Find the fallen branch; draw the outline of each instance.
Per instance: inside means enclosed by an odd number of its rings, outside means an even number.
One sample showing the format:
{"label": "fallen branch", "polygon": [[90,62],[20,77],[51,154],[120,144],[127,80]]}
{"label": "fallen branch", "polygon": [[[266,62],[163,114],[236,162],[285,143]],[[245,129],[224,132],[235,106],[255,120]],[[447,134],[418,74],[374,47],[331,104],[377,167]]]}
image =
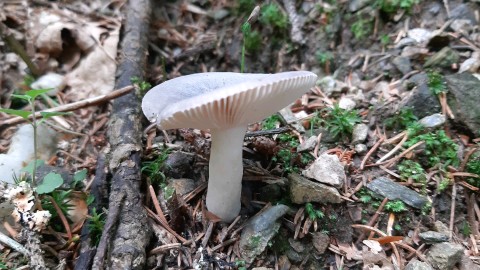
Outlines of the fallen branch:
{"label": "fallen branch", "polygon": [[[130,85],[111,92],[107,94],[88,99],[75,102],[63,105],[42,111],[36,112],[35,117],[37,119],[42,118],[41,113],[48,112],[67,112],[72,111],[91,106],[98,105],[104,103],[108,101],[124,95],[130,92],[134,89],[134,85]],[[21,117],[14,117],[1,122],[0,121],[0,126],[4,127],[15,124],[25,121],[25,119]]]}

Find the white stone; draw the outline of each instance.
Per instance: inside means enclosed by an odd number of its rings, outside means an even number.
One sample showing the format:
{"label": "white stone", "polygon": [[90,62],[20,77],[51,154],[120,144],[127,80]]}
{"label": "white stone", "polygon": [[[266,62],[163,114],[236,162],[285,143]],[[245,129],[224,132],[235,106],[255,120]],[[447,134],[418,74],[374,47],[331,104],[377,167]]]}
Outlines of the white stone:
{"label": "white stone", "polygon": [[328,184],[337,188],[341,188],[343,185],[346,178],[344,167],[336,155],[331,155],[324,153],[317,158],[307,169],[302,172],[303,175],[309,178],[315,179],[317,181],[323,183]]}

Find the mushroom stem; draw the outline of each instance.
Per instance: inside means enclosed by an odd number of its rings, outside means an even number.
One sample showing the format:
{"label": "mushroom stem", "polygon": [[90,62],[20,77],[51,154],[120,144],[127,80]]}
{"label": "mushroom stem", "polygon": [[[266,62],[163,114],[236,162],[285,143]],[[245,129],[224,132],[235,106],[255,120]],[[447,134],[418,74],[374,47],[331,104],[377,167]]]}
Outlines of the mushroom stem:
{"label": "mushroom stem", "polygon": [[207,195],[206,199],[206,203],[208,210],[226,222],[231,222],[239,214],[241,206],[240,199],[241,195],[242,179],[243,172],[242,149],[244,137],[247,129],[243,125],[227,129],[217,129],[211,130],[211,145],[209,169],[209,178]]}

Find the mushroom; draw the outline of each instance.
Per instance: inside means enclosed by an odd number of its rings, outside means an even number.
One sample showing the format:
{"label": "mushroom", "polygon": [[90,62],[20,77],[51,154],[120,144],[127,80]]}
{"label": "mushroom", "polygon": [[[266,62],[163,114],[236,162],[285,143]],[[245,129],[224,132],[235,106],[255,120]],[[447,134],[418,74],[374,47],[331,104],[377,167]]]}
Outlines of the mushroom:
{"label": "mushroom", "polygon": [[211,144],[209,168],[209,179],[206,200],[207,209],[223,221],[228,222],[232,221],[240,212],[241,182],[243,173],[242,152],[242,147],[247,125],[250,123],[259,121],[285,107],[310,89],[315,84],[317,76],[313,72],[303,71],[294,71],[274,74],[250,74],[222,72],[201,73],[183,76],[164,82],[147,92],[142,101],[142,111],[151,122],[156,122],[160,129],[194,128],[201,129],[210,129],[211,135]]}

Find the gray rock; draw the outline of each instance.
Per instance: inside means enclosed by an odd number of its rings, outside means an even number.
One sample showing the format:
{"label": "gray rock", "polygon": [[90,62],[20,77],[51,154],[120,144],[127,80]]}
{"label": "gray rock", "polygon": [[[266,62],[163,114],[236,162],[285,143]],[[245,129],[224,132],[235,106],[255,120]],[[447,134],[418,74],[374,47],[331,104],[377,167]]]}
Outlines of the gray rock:
{"label": "gray rock", "polygon": [[322,78],[317,81],[317,85],[320,86],[321,89],[325,95],[330,96],[335,92],[339,92],[341,90],[336,87],[337,84],[335,80],[332,76],[327,76]]}
{"label": "gray rock", "polygon": [[468,129],[477,136],[480,135],[480,97],[479,93],[480,85],[480,80],[469,73],[463,73],[461,74],[456,74],[445,76],[445,80],[449,91],[448,90],[447,96],[449,105],[455,116],[455,122],[456,124]]}
{"label": "gray rock", "polygon": [[431,267],[428,263],[420,261],[416,259],[412,259],[407,265],[405,268],[405,270],[433,270],[432,265]]}
{"label": "gray rock", "polygon": [[450,24],[450,28],[457,32],[465,34],[469,35],[468,34],[469,32],[473,30],[474,26],[472,25],[470,20],[464,19],[456,19]]}
{"label": "gray rock", "polygon": [[432,34],[432,32],[426,29],[420,28],[413,28],[415,29],[411,29],[407,32],[407,36],[410,38],[414,39],[417,43],[421,43],[429,40]]}
{"label": "gray rock", "polygon": [[330,243],[330,237],[327,235],[323,233],[319,232],[316,232],[312,234],[312,242],[314,247],[319,254],[323,254],[326,250],[328,247]]}
{"label": "gray rock", "polygon": [[427,259],[434,268],[439,269],[451,269],[461,260],[464,250],[462,246],[457,244],[453,244],[446,242],[443,243],[435,244],[430,249],[427,254]]}
{"label": "gray rock", "polygon": [[367,125],[362,123],[360,124],[356,124],[353,129],[352,134],[352,144],[356,144],[361,143],[365,141],[368,135],[368,131],[369,129]]}
{"label": "gray rock", "polygon": [[288,212],[289,208],[287,206],[279,204],[272,207],[250,220],[243,230],[241,236],[239,245],[240,253],[247,263],[251,263],[255,258],[257,256],[263,252],[271,239],[277,234],[280,224],[276,221]]}
{"label": "gray rock", "polygon": [[448,226],[442,222],[438,220],[436,222],[435,220],[434,227],[435,231],[446,235],[449,235],[450,232]]}
{"label": "gray rock", "polygon": [[322,134],[321,138],[321,142],[324,143],[334,143],[338,141],[328,129],[321,127],[316,129],[315,129],[311,132],[307,132],[308,135],[317,137],[320,134]]}
{"label": "gray rock", "polygon": [[175,189],[176,193],[179,195],[184,195],[194,190],[196,186],[194,180],[186,178],[182,178],[178,179],[173,179],[169,180],[169,186]]}
{"label": "gray rock", "polygon": [[352,11],[352,13],[357,11],[372,3],[374,1],[368,0],[351,0],[350,2],[349,0],[348,8],[351,13]]}
{"label": "gray rock", "polygon": [[398,111],[406,107],[411,108],[413,112],[418,118],[422,118],[439,112],[441,111],[441,106],[436,96],[432,94],[426,82],[420,84],[415,88],[399,103],[398,107]]}
{"label": "gray rock", "polygon": [[292,202],[298,204],[303,204],[308,202],[331,203],[341,203],[342,199],[338,191],[333,187],[311,181],[297,174],[293,173],[288,176],[288,178],[290,181],[290,194]]}
{"label": "gray rock", "polygon": [[388,198],[390,200],[401,200],[406,204],[418,209],[422,209],[426,203],[429,203],[427,198],[408,188],[390,180],[390,179],[384,177],[380,177],[367,184],[367,188],[376,193]]}
{"label": "gray rock", "polygon": [[288,249],[286,252],[286,254],[288,258],[291,262],[297,263],[301,263],[303,260],[305,256],[305,255],[299,253],[292,249]]}
{"label": "gray rock", "polygon": [[402,38],[396,45],[395,43],[395,48],[398,49],[403,49],[404,47],[414,45],[416,43],[415,39],[407,37],[406,38]]}
{"label": "gray rock", "polygon": [[303,133],[305,132],[305,128],[303,126],[298,120],[290,109],[289,107],[285,107],[278,112],[281,117],[283,118],[286,123],[292,125],[295,129],[301,133]]}
{"label": "gray rock", "polygon": [[461,64],[458,73],[468,72],[473,73],[477,72],[477,71],[480,67],[480,53],[478,52],[474,52],[471,57],[467,59],[462,63]]}
{"label": "gray rock", "polygon": [[331,185],[338,188],[342,187],[346,178],[344,167],[336,155],[331,155],[324,153],[317,158],[307,169],[301,173],[305,176],[314,179],[319,182]]}
{"label": "gray rock", "polygon": [[317,136],[312,136],[310,137],[297,147],[297,152],[304,152],[313,151],[317,143]]}
{"label": "gray rock", "polygon": [[404,75],[412,71],[411,63],[409,58],[400,56],[396,56],[392,61],[393,65]]}
{"label": "gray rock", "polygon": [[292,238],[289,238],[288,241],[291,247],[297,252],[301,253],[305,251],[305,245],[301,242]]}
{"label": "gray rock", "polygon": [[359,154],[362,154],[366,152],[368,148],[366,148],[368,147],[364,144],[359,143],[361,144],[356,144],[354,148],[355,152]]}
{"label": "gray rock", "polygon": [[458,266],[458,269],[461,270],[480,270],[480,266],[479,265],[474,263],[468,256],[464,254]]}
{"label": "gray rock", "polygon": [[185,152],[179,151],[170,153],[165,162],[164,169],[164,173],[167,177],[176,178],[181,178],[185,177],[188,173],[192,171],[192,167],[194,160],[194,155]]}
{"label": "gray rock", "polygon": [[419,121],[419,125],[420,123],[423,127],[433,129],[439,127],[440,127],[445,124],[446,120],[446,118],[443,114],[437,113],[429,116],[427,116],[425,117],[420,120]]}
{"label": "gray rock", "polygon": [[428,231],[420,233],[419,232],[419,236],[421,240],[428,244],[439,243],[444,242],[448,242],[449,240],[449,236],[445,234],[433,231]]}
{"label": "gray rock", "polygon": [[428,59],[424,65],[424,67],[442,67],[446,68],[450,67],[454,64],[459,62],[460,56],[457,52],[449,47],[444,47],[444,48],[437,52]]}
{"label": "gray rock", "polygon": [[473,3],[470,3],[466,4],[462,4],[458,5],[450,11],[450,18],[455,19],[466,19],[470,21],[473,25],[477,24],[477,20],[475,15],[475,11],[478,10],[478,6]]}
{"label": "gray rock", "polygon": [[354,109],[356,105],[355,101],[353,99],[346,97],[342,97],[337,105],[341,108],[349,111]]}

